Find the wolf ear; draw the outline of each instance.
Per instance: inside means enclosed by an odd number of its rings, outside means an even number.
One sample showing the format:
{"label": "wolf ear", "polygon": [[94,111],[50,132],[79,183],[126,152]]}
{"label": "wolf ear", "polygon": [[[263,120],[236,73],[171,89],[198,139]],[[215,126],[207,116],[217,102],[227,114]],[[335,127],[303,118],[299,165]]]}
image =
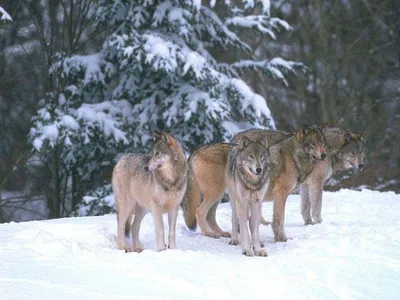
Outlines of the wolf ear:
{"label": "wolf ear", "polygon": [[251,141],[247,136],[243,136],[240,140],[239,145],[239,149],[243,149],[247,147],[251,142]]}
{"label": "wolf ear", "polygon": [[358,139],[364,143],[365,143],[365,142],[367,135],[367,131],[363,131],[363,132],[357,135]]}
{"label": "wolf ear", "polygon": [[174,147],[176,145],[176,141],[175,140],[171,135],[167,134],[165,134],[165,136],[167,143],[170,147]]}
{"label": "wolf ear", "polygon": [[350,133],[346,132],[343,136],[344,143],[346,144],[350,142],[352,138],[352,135]]}
{"label": "wolf ear", "polygon": [[152,132],[153,140],[156,141],[161,140],[163,136],[163,133],[158,131],[154,131]]}
{"label": "wolf ear", "polygon": [[306,135],[308,131],[308,126],[309,125],[305,124],[297,131],[296,136],[297,141],[301,142],[300,141],[304,138],[304,135]]}

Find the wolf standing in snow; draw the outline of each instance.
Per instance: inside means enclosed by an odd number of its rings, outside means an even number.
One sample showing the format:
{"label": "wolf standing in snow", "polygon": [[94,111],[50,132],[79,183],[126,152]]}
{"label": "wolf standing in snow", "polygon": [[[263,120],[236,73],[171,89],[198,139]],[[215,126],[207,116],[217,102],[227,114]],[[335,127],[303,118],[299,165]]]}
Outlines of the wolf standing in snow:
{"label": "wolf standing in snow", "polygon": [[320,223],[324,220],[321,218],[323,186],[325,182],[329,177],[336,172],[352,168],[362,170],[364,166],[364,157],[366,148],[365,143],[365,133],[359,134],[346,132],[336,128],[325,128],[324,131],[326,137],[329,150],[327,160],[319,162],[310,175],[300,186],[301,204],[301,211],[305,225]]}
{"label": "wolf standing in snow", "polygon": [[[116,199],[118,248],[127,251],[141,252],[143,248],[139,238],[139,234],[141,222],[146,213],[150,210],[154,219],[156,242],[156,250],[161,251],[166,249],[164,233],[163,214],[168,213],[169,232],[168,239],[168,248],[176,248],[175,237],[176,223],[179,207],[186,189],[188,167],[182,144],[166,132],[161,133],[154,133],[154,145],[152,151],[147,154],[125,154],[116,165],[113,172],[112,184]],[[126,245],[125,236],[129,236],[131,230],[133,246],[132,249]],[[131,226],[130,218],[134,214],[134,219]]]}
{"label": "wolf standing in snow", "polygon": [[[185,221],[189,229],[194,230],[198,223],[201,230],[204,235],[215,238],[224,237],[230,237],[230,233],[222,230],[218,225],[216,221],[216,210],[226,190],[225,171],[229,153],[236,143],[237,145],[243,136],[247,136],[252,141],[262,143],[266,143],[270,146],[292,135],[284,132],[278,131],[258,129],[251,129],[237,134],[234,138],[232,144],[226,143],[216,143],[202,146],[198,148],[190,155],[189,160],[190,171],[187,191],[184,198],[183,207]],[[203,196],[203,201],[201,201],[201,193]]]}
{"label": "wolf standing in snow", "polygon": [[[257,142],[253,142],[244,135],[237,146],[233,147],[229,153],[225,174],[228,193],[232,209],[232,238],[230,244],[236,245],[239,243],[238,236],[239,223],[240,225],[240,240],[242,248],[242,253],[247,256],[267,256],[267,253],[261,247],[259,239],[259,229],[261,214],[261,204],[268,187],[269,159],[268,151],[265,146]],[[251,232],[252,250],[249,241],[248,218]]]}

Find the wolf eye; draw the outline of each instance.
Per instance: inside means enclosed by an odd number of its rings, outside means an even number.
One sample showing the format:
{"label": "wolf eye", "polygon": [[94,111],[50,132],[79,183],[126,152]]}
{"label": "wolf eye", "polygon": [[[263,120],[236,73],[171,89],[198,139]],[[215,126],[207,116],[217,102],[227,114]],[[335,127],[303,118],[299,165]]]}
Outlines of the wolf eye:
{"label": "wolf eye", "polygon": [[247,156],[251,159],[254,159],[254,156],[251,154],[250,154]]}
{"label": "wolf eye", "polygon": [[158,151],[155,151],[154,155],[157,156],[160,154],[160,151],[156,150]]}
{"label": "wolf eye", "polygon": [[264,157],[265,156],[261,154],[260,157],[260,159],[263,159]]}
{"label": "wolf eye", "polygon": [[354,155],[356,154],[355,151],[351,151],[351,154]]}

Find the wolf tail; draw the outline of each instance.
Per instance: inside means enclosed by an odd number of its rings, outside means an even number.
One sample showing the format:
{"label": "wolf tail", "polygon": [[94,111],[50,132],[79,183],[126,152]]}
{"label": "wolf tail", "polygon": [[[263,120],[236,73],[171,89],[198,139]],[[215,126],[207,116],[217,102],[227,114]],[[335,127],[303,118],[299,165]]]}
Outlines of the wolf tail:
{"label": "wolf tail", "polygon": [[131,219],[130,217],[126,220],[125,225],[125,236],[128,238],[130,235],[131,224],[130,219]]}
{"label": "wolf tail", "polygon": [[191,231],[195,231],[197,227],[196,211],[200,203],[201,195],[200,188],[196,179],[192,168],[189,163],[189,173],[186,192],[185,193],[182,204],[183,210],[184,219],[187,226]]}

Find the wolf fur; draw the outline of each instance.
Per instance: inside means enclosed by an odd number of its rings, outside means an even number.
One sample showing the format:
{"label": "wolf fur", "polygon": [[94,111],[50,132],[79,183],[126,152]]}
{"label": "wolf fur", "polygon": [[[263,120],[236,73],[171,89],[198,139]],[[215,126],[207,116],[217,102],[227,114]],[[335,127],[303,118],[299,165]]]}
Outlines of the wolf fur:
{"label": "wolf fur", "polygon": [[326,140],[322,127],[317,127],[313,128],[303,127],[295,135],[284,140],[274,145],[269,148],[270,160],[270,183],[264,200],[269,201],[273,200],[273,218],[272,225],[275,241],[288,241],[284,230],[285,208],[288,195],[292,192],[303,182],[308,178],[319,161],[323,161],[327,155]]}
{"label": "wolf fur", "polygon": [[[215,238],[224,237],[230,237],[230,233],[222,230],[218,225],[216,221],[216,210],[226,190],[225,171],[229,153],[236,143],[237,144],[243,136],[247,136],[250,140],[271,145],[275,144],[284,139],[292,135],[286,132],[260,129],[251,129],[238,133],[233,139],[233,143],[217,143],[201,146],[192,153],[189,158],[189,165],[190,171],[187,192],[184,198],[183,207],[185,222],[189,229],[195,230],[198,224],[203,234],[207,236]],[[204,199],[201,200],[201,193]]]}
{"label": "wolf fur", "polygon": [[[230,244],[236,245],[239,243],[238,236],[239,223],[240,225],[240,238],[242,249],[242,253],[247,256],[267,256],[266,251],[261,248],[259,237],[259,229],[261,213],[261,204],[268,187],[269,159],[268,151],[265,144],[263,145],[257,142],[252,142],[247,136],[243,136],[238,145],[233,147],[229,153],[225,174],[227,189],[232,209],[232,238]],[[248,218],[250,227],[252,245],[253,249],[250,246],[248,224]]]}
{"label": "wolf fur", "polygon": [[365,133],[359,134],[346,132],[336,128],[325,128],[324,131],[329,152],[326,160],[318,163],[307,179],[300,185],[301,205],[301,212],[305,225],[320,223],[324,220],[321,218],[323,186],[325,182],[330,176],[336,172],[352,168],[362,170],[364,166],[364,157],[366,148],[365,143]]}
{"label": "wolf fur", "polygon": [[[139,234],[141,222],[146,213],[150,210],[152,214],[155,226],[156,246],[157,251],[166,250],[164,233],[163,214],[168,213],[169,232],[168,239],[168,248],[176,248],[175,238],[176,222],[180,204],[186,189],[188,169],[187,161],[181,143],[172,136],[164,132],[160,133],[154,133],[154,145],[152,151],[146,154],[142,153],[123,155],[115,167],[113,173],[112,184],[116,199],[117,223],[118,248],[122,250],[140,252],[144,249],[139,239]],[[131,230],[133,246],[129,247],[126,243],[124,234],[128,235]],[[135,216],[131,227],[130,223],[130,217]]]}

